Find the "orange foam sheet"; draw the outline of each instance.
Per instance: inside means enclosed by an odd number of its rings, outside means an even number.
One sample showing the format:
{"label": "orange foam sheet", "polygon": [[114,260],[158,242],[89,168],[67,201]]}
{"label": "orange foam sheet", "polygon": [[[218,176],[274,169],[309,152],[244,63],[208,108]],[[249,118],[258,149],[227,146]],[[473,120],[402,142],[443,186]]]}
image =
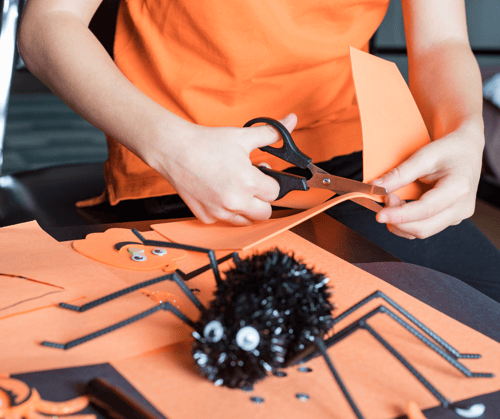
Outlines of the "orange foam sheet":
{"label": "orange foam sheet", "polygon": [[[381,176],[407,159],[420,148],[431,142],[424,122],[416,104],[406,83],[395,64],[350,47],[353,77],[360,111],[363,141],[363,162],[364,182],[369,182]],[[417,199],[425,190],[427,186],[417,181],[397,191],[398,195],[403,199]]]}
{"label": "orange foam sheet", "polygon": [[[196,319],[199,313],[175,283],[167,282],[158,283],[124,296],[82,313],[67,310],[58,306],[58,302],[70,302],[78,306],[143,281],[165,275],[164,270],[146,271],[133,271],[97,262],[74,251],[68,243],[59,243],[43,231],[35,222],[0,228],[1,270],[5,271],[0,276],[0,354],[0,373],[18,373],[107,362],[141,354],[186,339],[192,331],[171,314],[161,311],[137,322],[66,351],[40,345],[42,341],[64,343],[105,328],[155,306],[157,302],[156,296],[165,296],[191,318]],[[214,281],[213,274],[208,272],[190,281],[190,287],[199,289],[198,298],[204,302],[211,298]],[[187,273],[209,263],[207,255],[190,252],[185,258],[177,261],[179,268]],[[158,233],[151,231],[143,233],[148,239],[163,239]],[[102,233],[101,237],[105,242],[108,235]]]}
{"label": "orange foam sheet", "polygon": [[[271,376],[256,384],[253,391],[247,392],[218,387],[199,376],[190,348],[191,342],[187,340],[154,352],[129,359],[113,362],[113,366],[159,409],[167,417],[173,419],[209,418],[226,419],[245,419],[276,418],[355,419],[354,415],[321,357],[306,363],[313,371],[305,374],[294,367],[286,369],[287,377]],[[378,314],[367,322],[398,351],[446,397],[452,400],[461,400],[500,389],[500,344],[432,308],[374,276],[359,269],[290,232],[285,232],[258,245],[256,250],[263,251],[277,247],[285,251],[292,251],[310,267],[327,274],[334,291],[332,298],[336,305],[337,315],[376,290],[381,290],[457,349],[463,353],[480,353],[483,358],[459,360],[473,372],[494,372],[495,378],[467,378],[404,328],[386,315]],[[408,401],[414,401],[422,409],[438,405],[437,400],[388,352],[367,331],[357,331],[328,350],[340,375],[366,419],[391,418],[403,415]],[[381,304],[383,300],[374,300],[362,309],[335,325],[336,332]],[[256,404],[249,401],[253,396],[264,398],[264,403]],[[302,402],[295,396],[303,392],[311,398]]]}
{"label": "orange foam sheet", "polygon": [[262,222],[257,222],[249,226],[237,227],[226,223],[204,224],[198,220],[193,220],[151,225],[153,229],[168,239],[174,242],[203,247],[215,250],[245,250],[298,224],[346,200],[356,198],[368,198],[374,200],[374,196],[361,193],[350,193],[335,198],[298,214],[278,219],[273,219]]}
{"label": "orange foam sheet", "polygon": [[0,299],[0,319],[60,302],[70,300],[96,297],[109,290],[119,288],[124,285],[123,281],[111,274],[106,270],[74,252],[55,240],[41,229],[36,222],[28,222],[0,229],[0,285],[2,292]]}

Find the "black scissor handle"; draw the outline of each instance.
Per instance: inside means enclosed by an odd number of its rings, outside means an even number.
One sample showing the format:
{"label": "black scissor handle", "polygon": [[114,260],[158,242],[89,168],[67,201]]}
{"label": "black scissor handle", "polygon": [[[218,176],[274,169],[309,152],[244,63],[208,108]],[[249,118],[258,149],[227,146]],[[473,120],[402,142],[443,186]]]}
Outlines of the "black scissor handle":
{"label": "black scissor handle", "polygon": [[305,169],[312,160],[311,158],[304,154],[298,149],[293,140],[290,133],[283,124],[274,119],[266,117],[258,117],[247,122],[243,127],[249,127],[257,123],[265,123],[274,127],[280,134],[283,140],[283,146],[279,148],[269,146],[261,147],[260,149],[277,157],[287,162],[303,169]]}
{"label": "black scissor handle", "polygon": [[258,167],[262,172],[278,181],[280,188],[279,194],[276,200],[280,199],[290,192],[294,190],[305,191],[309,190],[309,188],[304,177],[298,176],[293,174],[277,171],[264,167]]}

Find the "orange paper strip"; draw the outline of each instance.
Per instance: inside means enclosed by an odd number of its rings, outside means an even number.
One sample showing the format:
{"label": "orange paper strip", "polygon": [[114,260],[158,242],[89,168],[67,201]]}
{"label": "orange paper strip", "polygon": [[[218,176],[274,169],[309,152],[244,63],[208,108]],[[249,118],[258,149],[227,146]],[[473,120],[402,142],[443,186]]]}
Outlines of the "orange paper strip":
{"label": "orange paper strip", "polygon": [[[424,122],[416,104],[406,83],[395,64],[350,47],[352,69],[360,112],[363,138],[363,164],[364,182],[369,182],[381,176],[407,159],[419,149],[431,141]],[[401,199],[416,199],[429,187],[417,181],[397,191]]]}
{"label": "orange paper strip", "polygon": [[249,226],[238,227],[225,223],[205,224],[198,220],[193,220],[151,225],[152,228],[170,241],[198,246],[216,250],[245,250],[298,224],[344,201],[355,198],[367,198],[375,200],[374,196],[361,193],[349,193],[335,198],[298,214],[278,219],[273,219],[262,222],[257,222]]}

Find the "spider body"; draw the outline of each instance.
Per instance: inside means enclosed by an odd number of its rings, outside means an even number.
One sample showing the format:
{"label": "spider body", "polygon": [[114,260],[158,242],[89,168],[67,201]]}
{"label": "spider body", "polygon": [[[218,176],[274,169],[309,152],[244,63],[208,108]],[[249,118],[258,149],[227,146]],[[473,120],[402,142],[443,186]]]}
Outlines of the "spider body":
{"label": "spider body", "polygon": [[329,300],[331,292],[326,283],[330,280],[322,274],[315,272],[291,254],[275,249],[264,253],[253,255],[243,260],[236,260],[233,268],[225,272],[225,280],[220,283],[214,294],[214,298],[208,309],[203,312],[196,326],[202,333],[194,332],[193,354],[202,374],[217,385],[222,385],[232,388],[248,387],[271,371],[284,367],[288,361],[311,344],[311,337],[322,337],[333,327],[333,306]]}

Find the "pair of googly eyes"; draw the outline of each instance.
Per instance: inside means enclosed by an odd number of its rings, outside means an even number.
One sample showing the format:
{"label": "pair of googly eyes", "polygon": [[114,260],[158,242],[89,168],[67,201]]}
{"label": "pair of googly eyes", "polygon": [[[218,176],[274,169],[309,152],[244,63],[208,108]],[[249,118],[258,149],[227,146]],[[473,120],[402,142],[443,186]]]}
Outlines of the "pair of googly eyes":
{"label": "pair of googly eyes", "polygon": [[[135,261],[141,262],[147,260],[147,258],[144,253],[144,250],[139,248],[129,248],[128,250],[131,255],[131,259]],[[159,256],[163,256],[167,254],[167,250],[163,248],[155,248],[150,252],[153,254]]]}
{"label": "pair of googly eyes", "polygon": [[[247,351],[251,351],[255,349],[259,345],[260,341],[260,336],[258,331],[254,328],[250,326],[243,326],[236,334],[236,343],[242,350]],[[211,342],[215,343],[220,341],[224,336],[224,328],[220,322],[216,320],[212,320],[205,327],[203,333],[204,338]]]}

